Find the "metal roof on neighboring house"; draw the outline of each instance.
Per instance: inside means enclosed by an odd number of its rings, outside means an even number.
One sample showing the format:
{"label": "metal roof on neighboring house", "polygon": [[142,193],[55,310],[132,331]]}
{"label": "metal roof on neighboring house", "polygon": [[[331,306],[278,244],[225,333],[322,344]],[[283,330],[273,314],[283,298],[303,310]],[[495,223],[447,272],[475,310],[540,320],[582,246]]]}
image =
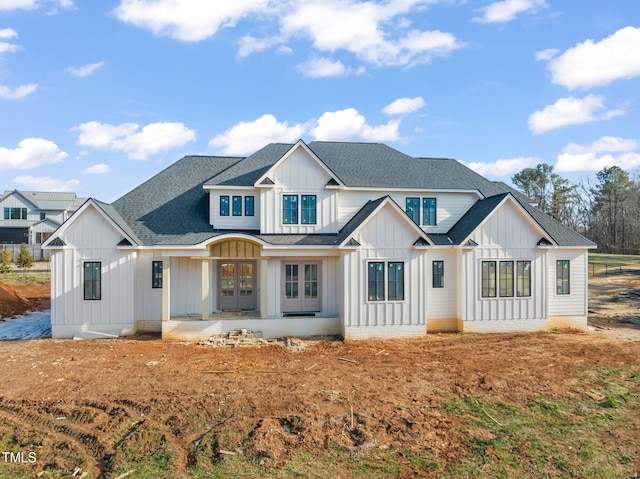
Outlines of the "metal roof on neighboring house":
{"label": "metal roof on neighboring house", "polygon": [[70,192],[49,192],[35,191],[13,190],[6,190],[0,198],[0,202],[13,194],[18,194],[34,205],[38,210],[47,211],[73,211],[77,208],[75,206],[78,202],[83,203],[86,199],[77,198],[76,193]]}

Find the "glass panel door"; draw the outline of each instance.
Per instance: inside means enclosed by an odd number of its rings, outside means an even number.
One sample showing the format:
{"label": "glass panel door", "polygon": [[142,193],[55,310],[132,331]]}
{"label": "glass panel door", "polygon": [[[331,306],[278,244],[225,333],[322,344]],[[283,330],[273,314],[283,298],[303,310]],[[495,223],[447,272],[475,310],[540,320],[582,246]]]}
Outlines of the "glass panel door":
{"label": "glass panel door", "polygon": [[225,310],[234,310],[241,309],[248,310],[255,309],[256,304],[255,297],[255,286],[254,282],[255,264],[253,261],[236,261],[232,262],[221,262],[219,272],[219,287],[220,309]]}

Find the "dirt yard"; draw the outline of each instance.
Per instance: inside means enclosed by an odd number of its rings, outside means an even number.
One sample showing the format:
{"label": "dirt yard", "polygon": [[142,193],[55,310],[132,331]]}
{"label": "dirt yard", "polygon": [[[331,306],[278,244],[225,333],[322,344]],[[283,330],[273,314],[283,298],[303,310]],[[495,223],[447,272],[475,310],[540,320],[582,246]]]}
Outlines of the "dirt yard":
{"label": "dirt yard", "polygon": [[[328,339],[261,346],[217,348],[190,343],[167,342],[150,335],[128,339],[81,341],[50,339],[0,343],[0,450],[22,455],[20,463],[0,459],[0,477],[80,477],[130,478],[151,477],[494,477],[631,477],[640,470],[640,327],[633,322],[640,314],[640,276],[596,277],[591,286],[591,333],[475,334],[432,335],[422,340],[342,342]],[[17,293],[33,302],[43,291],[16,288]],[[575,470],[600,464],[607,476]],[[555,430],[552,421],[564,421],[562,430]],[[543,447],[535,441],[539,434],[546,438]],[[536,427],[538,416],[547,421]]]}

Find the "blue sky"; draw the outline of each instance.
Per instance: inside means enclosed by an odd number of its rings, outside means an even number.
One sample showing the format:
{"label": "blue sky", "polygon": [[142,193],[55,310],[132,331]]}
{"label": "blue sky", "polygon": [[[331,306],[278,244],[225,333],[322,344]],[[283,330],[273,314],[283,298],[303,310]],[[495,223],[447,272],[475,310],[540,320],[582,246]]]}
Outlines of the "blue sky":
{"label": "blue sky", "polygon": [[413,156],[457,158],[489,178],[508,182],[514,173],[544,161],[575,182],[585,179],[604,167],[616,165],[633,172],[640,164],[640,1],[563,0],[394,0],[384,1],[328,0],[238,0],[231,2],[164,0],[82,1],[76,0],[0,0],[0,189],[71,191],[110,202],[187,154],[246,156],[267,143],[322,140],[383,142]]}

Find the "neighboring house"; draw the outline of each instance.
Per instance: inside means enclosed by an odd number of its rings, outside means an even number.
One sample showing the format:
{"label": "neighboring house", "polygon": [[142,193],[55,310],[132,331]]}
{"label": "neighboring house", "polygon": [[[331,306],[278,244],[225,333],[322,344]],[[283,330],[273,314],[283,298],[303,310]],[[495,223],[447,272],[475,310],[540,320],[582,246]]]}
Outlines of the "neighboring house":
{"label": "neighboring house", "polygon": [[596,245],[531,206],[527,198],[506,186],[489,181],[453,159],[413,158],[382,144],[299,141],[295,144],[270,144],[247,158],[187,156],[109,205],[90,198],[43,246],[52,250],[52,337],[70,337],[83,333],[129,335],[141,330],[161,331],[164,338],[198,339],[240,328],[263,332],[266,337],[325,335],[341,335],[345,338],[412,337],[440,331],[534,331],[560,327],[587,328],[587,251]]}
{"label": "neighboring house", "polygon": [[32,191],[6,190],[0,197],[0,211],[2,215],[0,219],[0,244],[41,244],[87,199],[77,198],[75,193],[47,192]]}

